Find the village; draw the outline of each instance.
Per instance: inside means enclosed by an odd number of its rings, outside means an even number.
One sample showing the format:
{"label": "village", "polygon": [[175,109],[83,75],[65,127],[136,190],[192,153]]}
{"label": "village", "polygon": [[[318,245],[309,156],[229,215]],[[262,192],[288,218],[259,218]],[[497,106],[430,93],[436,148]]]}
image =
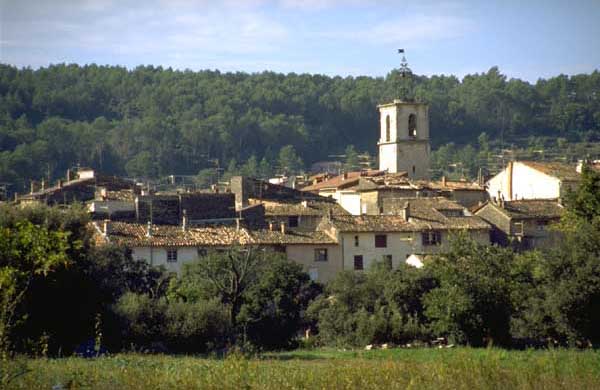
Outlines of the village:
{"label": "village", "polygon": [[557,238],[551,224],[560,220],[564,208],[561,201],[566,193],[577,188],[583,163],[599,170],[598,162],[581,162],[577,165],[555,162],[531,161],[508,161],[504,169],[492,177],[485,178],[480,174],[476,183],[465,180],[430,180],[429,106],[422,102],[396,99],[389,103],[379,105],[379,168],[344,172],[338,175],[320,172],[294,181],[286,187],[279,178],[270,181],[240,176],[232,177],[228,185],[197,191],[178,189],[156,191],[149,185],[84,168],[67,172],[66,177],[54,185],[32,182],[30,194],[15,194],[14,202],[24,207],[30,204],[66,205],[79,202],[84,203],[92,218],[91,227],[96,245],[114,244],[130,249],[132,258],[179,273],[183,264],[195,261],[213,250],[222,251],[234,246],[269,248],[302,265],[313,281],[328,282],[343,270],[363,271],[376,262],[385,262],[392,270],[403,263],[421,268],[430,256],[444,251],[455,234],[464,234],[481,244],[509,246],[516,250],[547,249]]}

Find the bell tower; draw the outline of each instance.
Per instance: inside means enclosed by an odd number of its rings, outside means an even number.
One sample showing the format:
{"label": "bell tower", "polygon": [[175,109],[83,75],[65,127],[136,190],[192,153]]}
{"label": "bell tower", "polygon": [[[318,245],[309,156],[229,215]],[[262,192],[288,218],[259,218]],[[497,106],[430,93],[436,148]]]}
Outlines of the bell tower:
{"label": "bell tower", "polygon": [[[378,105],[380,116],[380,138],[378,143],[379,153],[379,170],[386,170],[390,173],[406,172],[411,179],[429,179],[429,171],[430,148],[429,139],[429,107],[427,103],[417,102],[406,97],[402,99],[395,99],[390,103]],[[410,77],[410,70],[403,55],[400,71],[402,78]],[[399,53],[405,52],[400,48]]]}

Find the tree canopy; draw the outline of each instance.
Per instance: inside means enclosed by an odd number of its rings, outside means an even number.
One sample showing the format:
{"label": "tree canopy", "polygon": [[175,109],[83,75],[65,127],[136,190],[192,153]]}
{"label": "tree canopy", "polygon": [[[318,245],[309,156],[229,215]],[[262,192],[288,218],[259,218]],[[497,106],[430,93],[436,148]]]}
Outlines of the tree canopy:
{"label": "tree canopy", "polygon": [[[334,154],[343,154],[348,144],[374,155],[378,133],[376,105],[396,97],[399,74],[394,70],[385,77],[331,77],[322,75],[263,73],[223,73],[216,71],[175,71],[169,68],[141,66],[131,70],[122,67],[89,65],[84,66],[59,64],[36,70],[0,65],[0,182],[12,184],[11,190],[24,191],[30,180],[55,179],[63,175],[66,169],[78,164],[110,173],[149,178],[172,174],[196,174],[204,169],[213,168],[217,159],[221,168],[246,166],[253,173],[258,162],[259,174],[295,171]],[[461,80],[453,76],[415,76],[410,94],[430,104],[431,137],[434,147],[451,141],[462,145],[521,139],[526,140],[531,136],[551,136],[569,140],[595,140],[600,133],[600,72],[571,76],[562,75],[532,84],[516,79],[508,79],[495,67],[484,73],[468,75]],[[461,160],[474,161],[469,150]],[[268,163],[277,172],[264,172]],[[487,138],[477,138],[485,132]]]}

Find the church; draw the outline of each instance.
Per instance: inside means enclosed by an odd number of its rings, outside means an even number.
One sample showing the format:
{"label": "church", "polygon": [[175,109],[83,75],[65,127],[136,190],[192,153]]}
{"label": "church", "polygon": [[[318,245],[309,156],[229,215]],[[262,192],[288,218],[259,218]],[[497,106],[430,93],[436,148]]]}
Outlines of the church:
{"label": "church", "polygon": [[378,142],[379,154],[379,170],[393,173],[406,172],[408,177],[412,179],[429,179],[429,163],[430,157],[428,105],[425,103],[395,99],[390,103],[378,105],[380,116],[380,137]]}

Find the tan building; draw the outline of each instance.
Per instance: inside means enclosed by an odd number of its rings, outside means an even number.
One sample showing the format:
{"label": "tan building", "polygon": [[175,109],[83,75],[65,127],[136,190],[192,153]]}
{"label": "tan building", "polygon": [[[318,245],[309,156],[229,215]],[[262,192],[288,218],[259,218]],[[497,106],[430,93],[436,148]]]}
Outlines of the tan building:
{"label": "tan building", "polygon": [[429,132],[429,116],[427,104],[397,99],[390,103],[379,105],[380,121],[380,137],[378,142],[379,154],[379,170],[393,173],[406,172],[411,179],[427,179],[429,175],[430,155]]}
{"label": "tan building", "polygon": [[180,273],[183,264],[196,261],[210,250],[228,249],[235,245],[261,247],[266,247],[286,254],[287,258],[302,265],[305,271],[316,281],[327,282],[342,269],[341,252],[336,240],[322,231],[302,231],[286,230],[285,225],[280,229],[248,229],[242,226],[195,226],[159,225],[104,221],[97,221],[92,224],[95,234],[95,240],[98,245],[113,244],[129,248],[134,259],[143,260],[153,266],[162,266],[168,271]]}
{"label": "tan building", "polygon": [[558,222],[564,212],[564,207],[555,199],[528,199],[523,200],[492,202],[487,203],[475,210],[475,214],[485,220],[493,226],[492,235],[492,242],[502,245],[511,245],[519,249],[549,248],[559,237],[559,232],[549,228]]}
{"label": "tan building", "polygon": [[410,199],[396,199],[385,204],[386,209],[382,215],[339,215],[324,219],[319,228],[335,238],[341,246],[344,269],[352,269],[359,270],[366,269],[376,261],[385,261],[395,268],[413,255],[424,255],[438,253],[446,249],[452,234],[463,231],[476,241],[485,244],[490,242],[490,225],[478,217],[472,216],[461,206],[444,198],[414,198]]}

